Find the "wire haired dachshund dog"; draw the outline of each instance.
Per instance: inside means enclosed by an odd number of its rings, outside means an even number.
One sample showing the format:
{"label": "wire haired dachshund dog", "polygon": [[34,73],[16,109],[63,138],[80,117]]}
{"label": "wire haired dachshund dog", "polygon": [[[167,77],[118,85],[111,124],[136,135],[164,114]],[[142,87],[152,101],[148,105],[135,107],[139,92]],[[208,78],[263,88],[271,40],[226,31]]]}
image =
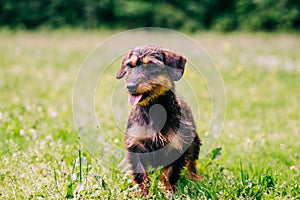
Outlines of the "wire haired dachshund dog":
{"label": "wire haired dachshund dog", "polygon": [[196,173],[196,164],[199,154],[201,142],[197,134],[195,125],[191,110],[187,104],[175,93],[175,86],[174,82],[180,79],[183,75],[186,62],[185,58],[171,51],[155,46],[149,46],[145,47],[137,47],[124,56],[121,67],[115,78],[119,79],[125,76],[126,89],[129,95],[129,102],[133,107],[129,117],[124,140],[126,148],[128,152],[128,160],[132,170],[133,183],[138,184],[139,192],[144,196],[148,195],[149,181],[147,172],[150,167],[155,168],[163,165],[163,170],[160,179],[167,191],[172,192],[176,191],[175,185],[179,178],[181,170],[186,166],[190,178],[197,180],[201,180],[201,176]]}

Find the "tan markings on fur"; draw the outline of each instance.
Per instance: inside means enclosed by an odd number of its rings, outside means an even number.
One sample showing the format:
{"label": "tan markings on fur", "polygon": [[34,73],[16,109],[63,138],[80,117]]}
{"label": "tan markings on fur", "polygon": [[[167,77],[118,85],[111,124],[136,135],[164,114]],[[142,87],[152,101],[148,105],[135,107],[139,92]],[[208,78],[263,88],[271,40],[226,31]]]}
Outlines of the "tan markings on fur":
{"label": "tan markings on fur", "polygon": [[181,138],[180,133],[175,134],[177,133],[173,134],[170,134],[170,136],[168,138],[170,142],[170,146],[174,148],[175,149],[180,150],[178,151],[183,151],[183,145],[182,136]]}
{"label": "tan markings on fur", "polygon": [[188,174],[188,178],[192,179],[196,181],[202,181],[202,177],[198,174],[197,173],[197,172],[196,168],[197,164],[196,160],[188,160],[186,167],[187,167]]}
{"label": "tan markings on fur", "polygon": [[165,94],[165,91],[166,93],[169,89],[163,86],[159,85],[160,86],[157,86],[153,92],[151,92],[149,96],[142,100],[143,101],[138,102],[138,105],[142,106],[146,106],[150,104],[151,101],[160,96],[164,94]]}
{"label": "tan markings on fur", "polygon": [[162,146],[168,142],[166,138],[159,132],[157,132],[150,126],[140,126],[136,124],[135,124],[127,130],[127,135],[131,137],[130,138],[129,143],[125,144],[129,147],[134,145],[138,145],[140,148],[144,148],[144,146],[143,141],[148,140],[150,140]]}
{"label": "tan markings on fur", "polygon": [[183,143],[182,136],[178,133],[172,132],[168,132],[167,137],[166,137],[159,132],[157,132],[150,126],[140,126],[136,124],[135,124],[127,130],[127,134],[132,138],[129,141],[131,142],[126,145],[131,146],[139,144],[138,145],[138,146],[143,147],[143,141],[146,140],[152,140],[152,141],[162,145],[168,143],[171,147],[180,151],[183,151]]}
{"label": "tan markings on fur", "polygon": [[135,67],[137,62],[138,58],[136,55],[132,55],[129,59],[125,61],[125,65],[129,64],[129,63],[134,67]]}
{"label": "tan markings on fur", "polygon": [[167,181],[168,182],[169,182],[168,175],[170,173],[171,169],[171,167],[169,167],[165,169],[161,175],[163,175],[161,177],[163,182]]}
{"label": "tan markings on fur", "polygon": [[173,86],[172,83],[172,82],[169,77],[170,76],[164,75],[160,75],[158,76],[150,81],[152,82],[150,83],[161,85],[169,89]]}
{"label": "tan markings on fur", "polygon": [[147,126],[141,126],[136,124],[132,124],[134,125],[128,129],[127,132],[129,136],[139,139],[152,138],[155,134],[155,133],[151,127]]}
{"label": "tan markings on fur", "polygon": [[145,56],[143,59],[143,63],[146,64],[150,63],[152,59],[150,56]]}
{"label": "tan markings on fur", "polygon": [[140,190],[136,191],[134,191],[130,194],[136,197],[140,196],[141,195],[147,196],[148,194],[148,189],[146,188],[149,188],[149,181],[148,174],[146,173],[144,173],[144,176],[145,178],[142,183],[138,184],[135,180],[134,183],[136,185],[138,185],[138,189]]}
{"label": "tan markings on fur", "polygon": [[172,169],[172,167],[167,167],[169,168],[164,169],[163,173],[161,175],[161,182],[162,182],[164,186],[167,191],[173,192],[175,188],[169,183],[168,175],[171,173]]}
{"label": "tan markings on fur", "polygon": [[136,93],[141,94],[151,91],[152,87],[152,85],[146,82],[141,82],[143,83],[140,83],[136,91]]}
{"label": "tan markings on fur", "polygon": [[[164,94],[173,87],[172,83],[169,77],[165,75],[161,75],[151,80],[151,83],[146,83],[140,84],[139,89],[138,87],[137,93],[138,93],[142,94],[150,91],[150,92],[149,96],[144,99],[137,104],[141,106],[145,106],[149,105],[150,102],[156,98]],[[140,89],[141,87],[142,89],[142,90]]]}

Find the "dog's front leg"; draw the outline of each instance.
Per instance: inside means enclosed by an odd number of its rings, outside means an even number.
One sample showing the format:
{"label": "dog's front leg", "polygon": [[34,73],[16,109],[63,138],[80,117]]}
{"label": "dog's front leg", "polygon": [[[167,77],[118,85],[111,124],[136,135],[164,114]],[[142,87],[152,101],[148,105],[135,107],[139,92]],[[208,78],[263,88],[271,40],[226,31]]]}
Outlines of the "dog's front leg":
{"label": "dog's front leg", "polygon": [[135,184],[138,184],[138,188],[139,190],[137,195],[134,196],[136,196],[140,194],[144,195],[142,196],[146,196],[148,195],[149,181],[147,173],[137,173],[133,172],[133,179]]}
{"label": "dog's front leg", "polygon": [[174,162],[170,165],[165,167],[163,172],[161,175],[161,180],[166,190],[172,193],[176,191],[176,187],[175,185],[178,180],[179,180],[180,174],[181,169],[184,167],[185,161],[185,155],[183,155],[180,157]]}
{"label": "dog's front leg", "polygon": [[130,153],[129,157],[129,161],[131,165],[132,169],[132,176],[134,183],[138,185],[138,189],[139,189],[138,193],[135,193],[132,195],[137,196],[141,194],[141,195],[146,196],[148,195],[149,181],[148,175],[143,165],[140,160],[139,155],[137,155],[134,153]]}

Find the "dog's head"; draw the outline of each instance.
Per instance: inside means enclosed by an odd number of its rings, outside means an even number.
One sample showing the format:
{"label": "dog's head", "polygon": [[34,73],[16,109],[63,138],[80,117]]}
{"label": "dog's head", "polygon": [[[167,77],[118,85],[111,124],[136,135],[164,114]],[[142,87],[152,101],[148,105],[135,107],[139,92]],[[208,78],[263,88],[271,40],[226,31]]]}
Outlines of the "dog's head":
{"label": "dog's head", "polygon": [[180,79],[183,75],[186,61],[186,59],[179,55],[173,52],[158,47],[152,46],[146,47],[139,47],[132,50],[131,52],[124,56],[119,72],[117,74],[116,78],[119,79],[125,76],[126,83],[126,87],[129,94],[129,101],[132,105],[136,105],[146,106],[153,100],[159,96],[163,94],[174,87],[174,82]]}

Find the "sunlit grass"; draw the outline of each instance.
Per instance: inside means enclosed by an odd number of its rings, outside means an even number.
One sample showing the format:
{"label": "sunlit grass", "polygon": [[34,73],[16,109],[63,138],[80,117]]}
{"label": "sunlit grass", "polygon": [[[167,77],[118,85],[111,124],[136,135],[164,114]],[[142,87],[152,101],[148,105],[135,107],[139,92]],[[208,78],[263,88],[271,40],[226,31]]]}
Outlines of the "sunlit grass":
{"label": "sunlit grass", "polygon": [[[64,30],[55,32],[18,32],[0,31],[0,38],[0,149],[0,199],[38,199],[77,198],[128,199],[133,188],[131,178],[126,169],[115,170],[104,167],[102,163],[96,160],[80,142],[74,124],[72,110],[72,99],[73,85],[80,66],[89,52],[100,42],[110,35],[110,32],[88,32]],[[300,56],[299,51],[300,39],[297,35],[279,34],[240,34],[221,35],[209,33],[192,36],[205,47],[221,73],[226,91],[226,118],[223,132],[217,146],[222,148],[221,155],[217,157],[211,154],[199,161],[198,168],[204,180],[198,183],[185,179],[185,171],[178,184],[178,192],[174,194],[174,199],[300,199],[300,192],[300,146],[299,140],[300,134],[299,124],[300,120]],[[198,97],[198,101],[204,104],[200,106],[198,134],[203,137],[206,124],[210,117],[209,97],[204,86],[204,90]],[[113,136],[111,142],[122,148],[123,135],[122,130],[115,126],[112,118],[104,118],[103,127],[107,133]],[[163,199],[169,196],[163,192],[157,171],[150,175],[152,180],[150,193],[153,199]],[[111,107],[100,103],[106,100],[99,95],[96,106],[97,114],[104,116]],[[111,69],[111,78],[106,77],[108,84],[116,84],[115,71]],[[106,95],[111,91],[107,89],[101,91]]]}

